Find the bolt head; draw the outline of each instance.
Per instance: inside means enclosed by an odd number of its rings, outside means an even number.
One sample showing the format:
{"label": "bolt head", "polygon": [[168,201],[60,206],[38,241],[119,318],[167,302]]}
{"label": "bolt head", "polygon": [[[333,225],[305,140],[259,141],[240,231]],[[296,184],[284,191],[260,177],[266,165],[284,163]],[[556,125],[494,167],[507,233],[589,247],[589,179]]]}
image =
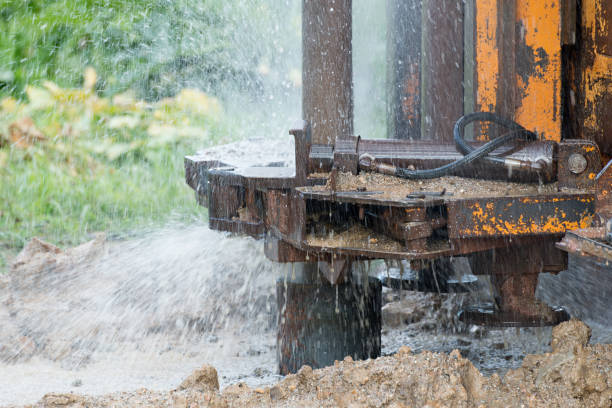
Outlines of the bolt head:
{"label": "bolt head", "polygon": [[568,167],[571,172],[575,174],[580,174],[586,170],[587,166],[587,162],[586,158],[582,155],[577,153],[575,153],[569,156],[568,163]]}

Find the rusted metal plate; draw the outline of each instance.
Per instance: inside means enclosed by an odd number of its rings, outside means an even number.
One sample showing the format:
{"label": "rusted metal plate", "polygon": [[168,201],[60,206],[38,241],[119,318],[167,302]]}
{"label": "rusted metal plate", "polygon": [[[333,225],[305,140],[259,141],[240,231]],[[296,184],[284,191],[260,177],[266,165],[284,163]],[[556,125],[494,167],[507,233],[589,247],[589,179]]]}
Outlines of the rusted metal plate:
{"label": "rusted metal plate", "polygon": [[535,131],[545,139],[559,141],[561,137],[561,15],[560,0],[516,0],[516,15],[518,27],[516,31],[517,50],[516,61],[517,66],[518,104],[516,112],[516,120],[526,128]]}
{"label": "rusted metal plate", "polygon": [[349,172],[356,175],[358,171],[358,146],[360,138],[358,137],[343,137],[336,140],[333,156],[333,159],[335,167],[338,171]]}
{"label": "rusted metal plate", "polygon": [[431,223],[426,221],[421,221],[417,222],[411,222],[399,224],[397,229],[401,238],[406,241],[410,241],[418,239],[426,238],[430,237],[433,233],[433,227]]}
{"label": "rusted metal plate", "polygon": [[[186,183],[193,189],[194,189],[198,197],[207,197],[208,179],[208,172],[211,168],[228,167],[229,165],[218,160],[208,160],[202,159],[197,156],[186,156],[184,160]],[[202,200],[201,205],[207,206],[208,204],[206,200]]]}
{"label": "rusted metal plate", "polygon": [[310,162],[308,157],[311,147],[311,128],[307,121],[300,121],[288,132],[294,136],[295,146],[295,181],[296,185],[303,185],[307,183],[308,174],[312,172],[312,170],[309,166]]}
{"label": "rusted metal plate", "polygon": [[577,22],[577,1],[571,0],[573,1],[561,1],[561,39],[563,45],[572,45],[576,44],[577,38],[577,31],[578,27]]}
{"label": "rusted metal plate", "polygon": [[253,189],[287,189],[293,187],[294,183],[295,169],[287,167],[256,167],[236,168],[232,167],[230,168],[216,168],[208,171],[208,179],[210,184],[225,186],[241,186]]}
{"label": "rusted metal plate", "polygon": [[308,157],[309,163],[309,167],[311,171],[317,173],[328,172],[332,170],[333,162],[333,155],[334,147],[330,145],[323,145],[313,144],[311,147],[310,153]]}
{"label": "rusted metal plate", "polygon": [[[474,45],[475,61],[475,110],[494,112],[513,119],[528,129],[537,132],[543,139],[559,141],[561,136],[561,19],[560,0],[476,0]],[[476,132],[477,139],[486,140],[495,136],[493,127],[483,123]]]}
{"label": "rusted metal plate", "polygon": [[[612,245],[604,241],[606,238],[606,230],[603,226],[598,228],[589,228],[578,230],[568,232],[565,236],[562,241],[557,244],[557,247],[574,255],[598,258],[601,261],[612,262]],[[609,264],[610,270],[612,270],[612,264]]]}
{"label": "rusted metal plate", "polygon": [[247,235],[256,238],[261,238],[265,233],[265,226],[263,222],[249,222],[236,219],[213,218],[209,216],[209,227],[214,230],[230,232]]}
{"label": "rusted metal plate", "polygon": [[432,259],[452,255],[453,251],[448,241],[444,240],[426,241],[414,240],[416,246],[407,248],[400,245],[397,249],[390,250],[386,249],[377,249],[377,245],[372,245],[365,241],[354,245],[350,245],[339,247],[328,246],[324,241],[320,245],[308,243],[301,245],[302,250],[314,253],[335,254],[354,257],[361,257],[367,259]]}
{"label": "rusted metal plate", "polygon": [[597,200],[596,209],[599,214],[609,219],[612,219],[612,158],[597,176],[596,180],[597,182]]}
{"label": "rusted metal plate", "polygon": [[287,190],[269,190],[267,194],[265,220],[266,226],[271,233],[277,237],[282,238],[299,249],[303,249],[299,246],[294,244],[303,241],[305,234],[306,218],[306,205],[304,201],[297,196],[295,192]]}
{"label": "rusted metal plate", "polygon": [[[475,110],[493,112],[503,117],[515,119],[517,104],[517,55],[516,18],[517,0],[477,0],[475,4],[474,55],[474,77],[473,96],[475,103]],[[475,135],[476,140],[487,140],[500,136],[500,130],[495,126],[489,123],[478,123],[474,125]]]}
{"label": "rusted metal plate", "polygon": [[238,216],[238,209],[243,206],[243,198],[241,194],[241,190],[239,186],[220,186],[215,184],[210,186],[207,191],[209,207],[209,217],[216,218],[231,219]]}
{"label": "rusted metal plate", "polygon": [[597,15],[596,13],[595,41],[597,48],[597,52],[605,55],[612,56],[612,3],[608,0],[600,0],[596,2],[596,7]]}
{"label": "rusted metal plate", "polygon": [[475,81],[476,111],[496,112],[498,83],[500,69],[499,58],[499,49],[497,45],[498,17],[499,0],[478,0],[476,3],[475,22],[476,26],[475,31]]}
{"label": "rusted metal plate", "polygon": [[309,257],[307,253],[296,248],[281,240],[269,232],[265,237],[264,248],[264,252],[267,258],[275,262],[283,263],[298,262],[304,262],[309,261]]}
{"label": "rusted metal plate", "polygon": [[458,200],[448,203],[448,229],[449,237],[456,239],[475,237],[491,237],[537,235],[545,234],[549,235],[560,234],[566,231],[591,226],[595,209],[595,194],[566,194],[560,193],[555,195],[520,197],[499,197],[495,198]]}
{"label": "rusted metal plate", "polygon": [[302,198],[307,199],[326,201],[331,201],[341,203],[347,203],[369,205],[375,205],[392,207],[413,208],[424,208],[439,205],[443,203],[445,199],[431,197],[427,197],[423,199],[409,199],[409,198],[398,200],[381,197],[376,197],[382,194],[378,191],[347,191],[335,192],[326,190],[314,189],[310,187],[300,187],[295,189]]}
{"label": "rusted metal plate", "polygon": [[612,55],[610,44],[612,33],[610,26],[612,15],[612,3],[608,0],[582,0],[580,8],[580,41],[577,45],[577,49],[570,55],[569,63],[571,67],[568,80],[571,85],[571,90],[575,96],[575,103],[571,104],[568,109],[569,123],[575,126],[572,130],[576,133],[573,137],[588,139],[596,142],[602,152],[608,155],[612,155],[612,101]]}

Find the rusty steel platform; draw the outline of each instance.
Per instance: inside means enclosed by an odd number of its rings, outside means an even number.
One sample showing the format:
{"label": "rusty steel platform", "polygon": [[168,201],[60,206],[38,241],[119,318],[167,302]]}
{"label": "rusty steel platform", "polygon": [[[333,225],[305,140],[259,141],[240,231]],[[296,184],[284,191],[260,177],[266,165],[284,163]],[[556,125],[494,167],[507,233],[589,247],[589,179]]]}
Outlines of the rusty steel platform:
{"label": "rusty steel platform", "polygon": [[[468,258],[473,274],[489,275],[496,295],[492,310],[473,309],[462,315],[469,321],[493,325],[552,325],[568,317],[534,298],[539,274],[543,272],[558,273],[568,267],[568,252],[608,257],[608,235],[593,238],[593,231],[609,232],[612,215],[612,174],[610,122],[610,23],[612,13],[603,0],[564,3],[556,0],[545,7],[539,1],[501,2],[480,1],[457,3],[390,0],[387,4],[389,30],[387,48],[387,139],[369,139],[355,134],[353,125],[352,0],[337,0],[331,8],[323,2],[304,1],[302,12],[302,120],[289,133],[294,137],[276,150],[263,143],[251,151],[243,146],[224,149],[237,157],[224,157],[223,148],[185,158],[186,181],[195,191],[198,202],[209,209],[209,225],[214,229],[265,239],[265,254],[275,262],[305,263],[332,286],[351,282],[353,265],[372,259],[401,259],[422,276],[437,277],[436,268],[455,255]],[[296,362],[286,360],[281,366],[297,367]]]}

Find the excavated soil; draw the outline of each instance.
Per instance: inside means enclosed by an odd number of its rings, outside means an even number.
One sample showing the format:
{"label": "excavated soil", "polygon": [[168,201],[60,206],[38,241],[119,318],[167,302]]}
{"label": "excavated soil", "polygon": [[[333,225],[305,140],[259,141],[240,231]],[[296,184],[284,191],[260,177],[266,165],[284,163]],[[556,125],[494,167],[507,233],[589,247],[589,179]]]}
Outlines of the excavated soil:
{"label": "excavated soil", "polygon": [[[277,375],[274,349],[275,279],[284,272],[263,257],[261,245],[252,240],[232,238],[201,228],[181,228],[129,243],[108,243],[102,237],[74,249],[62,250],[34,238],[14,261],[10,273],[0,279],[0,405],[31,403],[48,393],[33,406],[46,407],[166,406],[255,407],[363,407],[507,407],[612,407],[612,344],[588,344],[592,330],[576,319],[552,329],[488,330],[476,326],[462,327],[456,316],[463,303],[489,296],[483,288],[461,295],[384,290],[382,358],[355,362],[348,358],[331,367],[315,370],[305,367],[297,374],[280,379]],[[595,282],[580,282],[579,288],[590,291],[587,297],[574,290],[573,304],[590,309],[595,305],[602,319],[592,323],[594,340],[610,343],[609,298],[601,277]],[[559,283],[549,297],[557,299],[569,290]],[[6,393],[21,393],[16,399]]]}
{"label": "excavated soil", "polygon": [[175,390],[163,393],[144,390],[93,397],[70,394],[48,394],[35,407],[104,407],[153,406],[192,407],[196,406],[217,407],[442,407],[612,407],[612,345],[588,345],[590,328],[576,319],[556,326],[552,333],[552,353],[526,356],[521,367],[510,371],[502,378],[496,374],[485,378],[457,349],[449,354],[428,352],[414,353],[407,347],[403,347],[394,355],[366,361],[354,361],[349,357],[333,366],[316,370],[305,365],[297,374],[288,376],[273,386],[252,389],[243,383],[231,385],[220,392],[216,369],[206,365],[192,374]]}

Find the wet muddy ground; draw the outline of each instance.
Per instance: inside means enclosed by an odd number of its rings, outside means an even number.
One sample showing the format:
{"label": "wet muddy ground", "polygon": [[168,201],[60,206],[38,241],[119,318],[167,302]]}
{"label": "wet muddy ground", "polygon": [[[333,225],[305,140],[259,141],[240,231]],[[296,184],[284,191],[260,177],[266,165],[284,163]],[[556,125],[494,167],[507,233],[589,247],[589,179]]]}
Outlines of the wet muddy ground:
{"label": "wet muddy ground", "polygon": [[203,365],[171,390],[160,392],[146,389],[95,396],[87,396],[70,393],[45,395],[36,405],[42,407],[168,406],[177,407],[205,406],[214,407],[400,407],[522,407],[526,406],[583,407],[609,407],[612,403],[612,345],[588,345],[590,328],[576,319],[553,328],[551,340],[552,352],[526,356],[520,368],[508,371],[502,378],[497,374],[483,376],[468,359],[463,358],[457,349],[449,353],[415,352],[405,345],[394,354],[373,360],[355,361],[348,357],[330,367],[314,370],[308,366],[270,386],[254,388],[243,382],[230,385],[220,390],[218,372],[213,366]]}
{"label": "wet muddy ground", "polygon": [[[329,395],[320,400],[312,396],[316,386],[291,389],[295,377],[283,380],[276,373],[275,334],[275,280],[287,271],[264,258],[261,243],[248,239],[234,238],[198,226],[172,228],[126,242],[107,242],[101,237],[80,247],[64,251],[34,240],[0,283],[0,381],[0,406],[36,403],[47,393],[75,393],[89,395],[87,405],[105,405],[104,401],[135,405],[141,397],[143,404],[163,405],[205,397],[206,393],[187,389],[176,395],[170,393],[197,368],[206,363],[217,368],[219,386],[224,393],[220,400],[237,406],[262,404],[267,406],[276,393],[274,384],[281,380],[291,392],[280,389],[277,400],[280,407],[300,405],[289,394],[298,396],[312,406],[329,405],[344,386],[329,382],[329,376],[345,367],[384,371],[395,365],[403,373],[403,357],[395,356],[368,363],[347,363],[312,375],[327,384]],[[520,367],[526,354],[550,353],[551,328],[490,330],[458,323],[457,313],[463,304],[486,294],[478,293],[445,295],[384,289],[383,356],[392,356],[405,345],[411,349],[411,358],[427,376],[432,374],[430,362],[436,360],[442,366],[450,365],[448,354],[456,350],[483,374],[504,376],[509,370]],[[593,342],[610,343],[609,296],[599,277],[595,283],[580,275],[579,281],[566,272],[558,277],[543,276],[540,281],[549,283],[538,290],[543,298],[563,299],[562,294],[572,292],[564,301],[593,328]],[[591,290],[584,293],[571,289],[578,285]],[[603,368],[608,377],[612,371],[608,361]],[[589,317],[589,303],[599,308]]]}

